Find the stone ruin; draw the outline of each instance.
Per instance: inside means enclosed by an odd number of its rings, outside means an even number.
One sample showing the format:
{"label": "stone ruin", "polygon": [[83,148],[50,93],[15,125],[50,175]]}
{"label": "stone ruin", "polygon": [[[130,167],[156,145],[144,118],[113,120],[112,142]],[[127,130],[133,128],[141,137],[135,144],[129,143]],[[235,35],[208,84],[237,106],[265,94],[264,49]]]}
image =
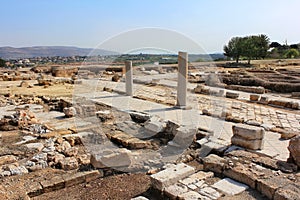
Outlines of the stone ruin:
{"label": "stone ruin", "polygon": [[51,72],[54,77],[71,77],[77,74],[78,72],[78,67],[74,67],[68,66],[69,67],[63,66],[52,66],[51,68]]}
{"label": "stone ruin", "polygon": [[[4,185],[14,185],[15,183],[7,184],[10,176],[26,174],[33,174],[39,171],[55,169],[65,170],[63,175],[56,172],[52,174],[47,174],[47,178],[36,176],[32,178],[30,187],[26,188],[24,197],[36,197],[43,193],[53,191],[81,183],[88,183],[97,178],[117,173],[125,169],[131,171],[142,171],[148,174],[151,180],[151,190],[158,191],[161,198],[176,199],[202,199],[239,198],[241,193],[257,191],[269,199],[298,199],[300,191],[299,184],[300,150],[299,137],[297,133],[290,135],[279,133],[290,139],[288,149],[291,157],[286,161],[278,160],[260,152],[265,148],[264,143],[268,129],[275,132],[275,128],[255,121],[236,117],[233,112],[222,112],[218,116],[209,109],[203,110],[201,114],[215,117],[236,123],[232,128],[233,135],[229,144],[214,136],[214,131],[199,127],[189,127],[181,125],[171,120],[163,119],[157,116],[137,111],[124,112],[100,105],[74,105],[68,100],[43,96],[7,96],[0,99],[1,106],[18,106],[11,115],[4,115],[0,121],[0,128],[11,133],[18,131],[22,140],[16,143],[19,151],[25,153],[21,154],[14,150],[12,154],[0,156],[0,175],[3,180]],[[300,106],[282,100],[270,99],[260,94],[264,88],[235,87],[231,85],[231,89],[247,91],[255,88],[256,94],[250,95],[249,102],[297,110]],[[228,100],[238,101],[240,97],[238,92],[230,92],[223,89],[215,90],[207,86],[199,85],[194,91],[201,94],[207,94],[217,97],[224,97]],[[47,115],[52,116],[51,120],[58,126],[69,124],[78,117],[96,118],[87,123],[83,119],[77,127],[59,128],[52,127],[39,119],[45,110]],[[54,76],[73,77],[78,72],[55,68]],[[132,83],[132,78],[127,77],[126,84],[126,92],[127,96],[133,96]],[[186,108],[186,95],[177,96],[177,107]],[[44,76],[39,83],[43,85],[50,85],[57,82]],[[178,88],[178,95],[188,88],[185,84]],[[172,160],[174,155],[178,158],[170,163],[166,160],[159,160],[160,156]],[[22,107],[25,103],[34,104],[39,111],[26,106]],[[140,152],[153,151],[158,154],[146,156]],[[24,80],[19,87],[32,87]],[[217,85],[220,83],[216,80],[209,84]],[[132,199],[147,199],[144,197],[137,197]],[[132,71],[129,64],[127,72]],[[99,130],[99,123],[103,129]],[[99,148],[99,143],[104,144]],[[22,175],[17,178],[22,179]],[[185,74],[184,70],[180,73]]]}

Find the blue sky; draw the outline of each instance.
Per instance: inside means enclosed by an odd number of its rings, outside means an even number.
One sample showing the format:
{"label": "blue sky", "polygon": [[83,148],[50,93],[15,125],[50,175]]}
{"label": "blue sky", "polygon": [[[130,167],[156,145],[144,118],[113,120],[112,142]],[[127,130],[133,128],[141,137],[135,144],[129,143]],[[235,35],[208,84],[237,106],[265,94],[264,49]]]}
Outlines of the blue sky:
{"label": "blue sky", "polygon": [[62,45],[94,48],[100,43],[111,37],[129,30],[146,27],[152,27],[171,30],[182,34],[193,40],[207,52],[222,52],[223,46],[231,37],[263,33],[268,35],[272,41],[283,43],[287,38],[288,43],[300,43],[300,30],[299,25],[300,19],[299,10],[300,0],[254,0],[250,1],[234,0],[189,0],[185,1],[173,0],[54,0],[5,0],[1,3],[0,20],[1,24],[0,37],[0,46],[10,46],[17,47],[46,45],[55,46]]}

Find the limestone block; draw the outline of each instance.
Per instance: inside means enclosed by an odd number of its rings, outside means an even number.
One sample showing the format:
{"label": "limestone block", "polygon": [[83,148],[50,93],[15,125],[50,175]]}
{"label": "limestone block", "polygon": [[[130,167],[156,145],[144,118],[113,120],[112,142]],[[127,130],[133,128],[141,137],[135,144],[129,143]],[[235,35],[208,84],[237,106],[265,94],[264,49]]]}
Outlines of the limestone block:
{"label": "limestone block", "polygon": [[165,188],[173,184],[174,184],[181,179],[182,179],[194,173],[195,171],[196,170],[192,167],[183,163],[180,163],[180,164],[173,166],[170,167],[164,170],[159,172],[156,174],[151,175],[151,180],[153,187],[157,189],[162,191]]}
{"label": "limestone block", "polygon": [[263,149],[263,144],[264,144],[263,140],[260,139],[256,140],[252,140],[244,139],[244,138],[237,135],[234,135],[231,139],[231,143],[234,145],[240,146],[248,149],[256,150]]}
{"label": "limestone block", "polygon": [[263,128],[259,127],[255,127],[243,124],[239,124],[241,125],[234,125],[232,126],[233,134],[236,135],[237,135],[245,139],[252,140],[263,139],[265,133]]}

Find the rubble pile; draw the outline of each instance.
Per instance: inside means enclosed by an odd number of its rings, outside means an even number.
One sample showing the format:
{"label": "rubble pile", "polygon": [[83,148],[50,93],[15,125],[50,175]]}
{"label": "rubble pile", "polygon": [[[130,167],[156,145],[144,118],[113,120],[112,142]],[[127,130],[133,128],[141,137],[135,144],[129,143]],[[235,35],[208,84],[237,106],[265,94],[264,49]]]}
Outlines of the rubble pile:
{"label": "rubble pile", "polygon": [[39,123],[33,112],[30,111],[28,106],[24,106],[26,107],[22,109],[23,108],[18,109],[17,112],[11,115],[7,115],[0,119],[0,130],[3,131],[8,131],[20,129],[28,129],[31,125]]}
{"label": "rubble pile", "polygon": [[36,80],[37,76],[36,74],[30,71],[26,72],[27,73],[16,71],[9,71],[5,73],[0,73],[0,80],[7,81],[12,81],[29,80]]}

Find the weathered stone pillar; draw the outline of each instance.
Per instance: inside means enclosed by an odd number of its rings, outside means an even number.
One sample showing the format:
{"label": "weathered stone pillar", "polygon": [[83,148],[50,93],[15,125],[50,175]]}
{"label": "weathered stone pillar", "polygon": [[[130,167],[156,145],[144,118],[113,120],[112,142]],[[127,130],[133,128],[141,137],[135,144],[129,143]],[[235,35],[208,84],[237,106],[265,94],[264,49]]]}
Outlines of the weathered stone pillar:
{"label": "weathered stone pillar", "polygon": [[131,96],[133,96],[133,77],[132,73],[133,75],[132,68],[132,61],[126,61],[125,64],[125,71],[126,75],[125,73],[126,87],[126,95]]}
{"label": "weathered stone pillar", "polygon": [[178,55],[178,75],[177,94],[177,106],[180,107],[186,107],[187,95],[187,82],[188,76],[187,78],[188,68],[188,53],[186,52],[179,52]]}

